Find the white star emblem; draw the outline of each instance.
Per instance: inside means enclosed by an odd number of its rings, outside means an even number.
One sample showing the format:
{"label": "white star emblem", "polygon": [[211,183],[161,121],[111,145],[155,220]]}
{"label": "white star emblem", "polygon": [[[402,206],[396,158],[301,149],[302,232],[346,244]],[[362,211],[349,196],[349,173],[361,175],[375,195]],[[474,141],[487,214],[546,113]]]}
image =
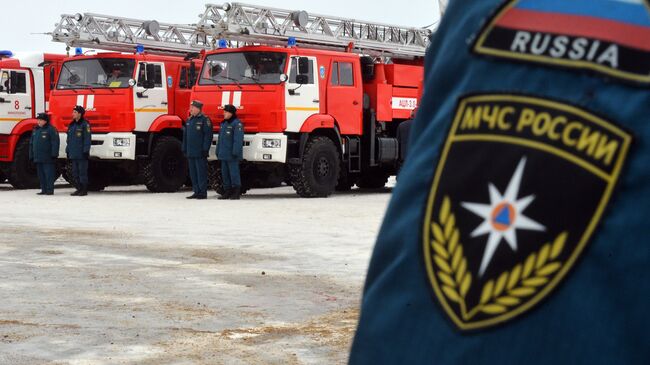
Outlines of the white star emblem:
{"label": "white star emblem", "polygon": [[526,161],[525,156],[519,163],[503,195],[497,189],[492,183],[488,184],[490,200],[490,204],[484,204],[463,202],[461,205],[466,209],[483,218],[484,222],[471,233],[471,238],[489,234],[479,272],[479,276],[483,275],[502,239],[506,241],[513,251],[517,251],[517,238],[515,230],[546,231],[544,226],[523,215],[523,211],[534,201],[535,196],[531,195],[517,200]]}

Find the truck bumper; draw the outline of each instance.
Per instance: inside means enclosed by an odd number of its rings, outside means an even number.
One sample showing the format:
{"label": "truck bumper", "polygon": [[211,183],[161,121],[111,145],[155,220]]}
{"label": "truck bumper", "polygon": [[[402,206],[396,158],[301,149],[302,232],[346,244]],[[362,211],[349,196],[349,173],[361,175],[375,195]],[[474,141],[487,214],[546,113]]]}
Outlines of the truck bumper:
{"label": "truck bumper", "polygon": [[[106,134],[92,134],[90,156],[98,159],[115,160],[135,160],[136,140],[135,134],[129,133],[110,133]],[[66,158],[67,134],[63,133],[60,133],[60,143],[59,158]],[[116,140],[122,143],[116,147]]]}
{"label": "truck bumper", "polygon": [[[247,134],[244,136],[243,159],[249,162],[268,162],[285,163],[287,155],[287,136],[281,133],[260,133],[256,134]],[[215,160],[216,151],[216,147],[218,140],[218,135],[215,135],[210,153],[210,160]],[[279,141],[279,147],[264,147],[264,140],[274,140]]]}

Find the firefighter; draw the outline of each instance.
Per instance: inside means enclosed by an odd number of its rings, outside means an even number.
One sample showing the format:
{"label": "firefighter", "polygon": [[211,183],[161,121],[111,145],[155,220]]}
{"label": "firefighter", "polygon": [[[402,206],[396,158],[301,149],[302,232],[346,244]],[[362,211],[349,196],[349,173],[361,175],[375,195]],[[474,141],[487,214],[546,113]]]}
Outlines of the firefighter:
{"label": "firefighter", "polygon": [[410,132],[411,126],[415,118],[417,113],[417,109],[414,109],[411,114],[411,118],[401,123],[398,127],[396,135],[399,145],[400,162],[399,163],[400,169],[406,159],[408,153],[409,145]]}
{"label": "firefighter", "polygon": [[31,137],[29,154],[30,160],[34,162],[36,166],[41,190],[37,195],[53,195],[56,176],[56,159],[58,158],[60,141],[58,132],[50,123],[49,115],[40,112],[37,116],[37,125],[35,126]]}
{"label": "firefighter", "polygon": [[192,100],[190,107],[190,116],[184,125],[183,132],[182,150],[188,161],[193,190],[193,194],[186,199],[207,199],[208,178],[207,173],[207,160],[213,137],[213,127],[209,118],[202,113],[203,103],[197,100]]}
{"label": "firefighter", "polygon": [[[650,68],[647,33],[650,29],[650,8],[647,1],[456,0],[450,2],[425,56],[425,91],[412,129],[411,148],[393,195],[375,246],[364,287],[360,319],[349,358],[349,365],[382,364],[647,364],[650,359],[648,297],[650,290],[650,224],[650,132],[648,95]],[[608,29],[607,34],[593,29]]]}
{"label": "firefighter", "polygon": [[88,189],[88,167],[92,133],[89,122],[84,118],[85,114],[85,110],[82,106],[78,105],[73,108],[72,115],[72,122],[68,125],[66,151],[67,159],[72,163],[72,172],[74,183],[76,190],[70,195],[75,196],[86,196]]}
{"label": "firefighter", "polygon": [[229,104],[224,107],[224,119],[221,124],[219,134],[217,149],[217,157],[221,162],[221,170],[223,183],[224,193],[219,199],[239,200],[241,195],[241,181],[239,164],[243,157],[243,150],[244,128],[243,124],[236,116],[237,108],[233,105]]}

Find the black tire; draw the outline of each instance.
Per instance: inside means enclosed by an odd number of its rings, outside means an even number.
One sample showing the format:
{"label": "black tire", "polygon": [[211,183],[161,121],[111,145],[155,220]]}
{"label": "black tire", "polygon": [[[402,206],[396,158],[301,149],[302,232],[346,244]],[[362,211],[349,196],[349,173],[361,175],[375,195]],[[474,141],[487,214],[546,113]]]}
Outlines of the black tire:
{"label": "black tire", "polygon": [[3,172],[3,171],[0,170],[0,183],[4,183],[7,179]]}
{"label": "black tire", "polygon": [[321,136],[311,138],[305,148],[304,154],[300,165],[292,165],[290,168],[290,177],[292,185],[300,197],[326,197],[330,195],[334,192],[339,179],[340,169],[340,162],[338,150],[330,138]]}
{"label": "black tire", "polygon": [[[99,165],[90,161],[88,169],[88,191],[95,192],[103,191],[111,182],[111,176],[109,172],[100,165]],[[66,181],[72,185],[75,189],[79,187],[78,183],[74,177],[72,171],[72,162],[67,159],[65,165],[62,171],[62,175]]]}
{"label": "black tire", "polygon": [[74,180],[72,173],[72,165],[70,161],[69,160],[65,160],[61,169],[61,174],[65,181],[69,183],[70,185],[75,186],[76,186],[76,182]]}
{"label": "black tire", "polygon": [[351,176],[346,167],[342,164],[338,181],[335,190],[341,192],[350,191],[355,184],[358,178]]}
{"label": "black tire", "polygon": [[[221,195],[225,195],[225,190],[223,186],[223,181],[221,171],[221,165],[220,161],[212,161],[208,163],[208,188],[214,190],[217,194]],[[242,180],[241,194],[244,195],[251,188]],[[191,187],[191,181],[190,184]]]}
{"label": "black tire", "polygon": [[378,172],[374,172],[376,173],[372,173],[361,175],[356,184],[359,188],[364,189],[379,189],[384,188],[388,180],[388,175],[384,173]]}
{"label": "black tire", "polygon": [[149,191],[159,193],[175,192],[181,189],[187,179],[188,163],[182,152],[181,143],[178,139],[168,136],[162,136],[157,139],[151,154],[150,160],[145,163],[143,171],[144,182]]}
{"label": "black tire", "polygon": [[40,187],[37,173],[35,165],[29,160],[29,151],[30,143],[29,138],[23,138],[18,143],[14,156],[14,160],[10,166],[8,180],[13,187],[17,189],[36,189]]}

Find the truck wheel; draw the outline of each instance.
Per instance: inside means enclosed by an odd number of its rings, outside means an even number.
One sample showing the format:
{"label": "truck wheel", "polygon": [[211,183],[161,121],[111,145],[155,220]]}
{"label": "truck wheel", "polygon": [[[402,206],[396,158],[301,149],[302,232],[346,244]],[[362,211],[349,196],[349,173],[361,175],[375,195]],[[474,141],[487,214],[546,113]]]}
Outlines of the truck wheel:
{"label": "truck wheel", "polygon": [[335,190],[341,192],[350,191],[351,189],[355,184],[357,179],[353,176],[351,176],[347,169],[342,166],[340,172],[340,176],[337,184]]}
{"label": "truck wheel", "polygon": [[340,161],[338,151],[332,140],[326,137],[319,136],[311,139],[306,145],[301,165],[291,165],[290,172],[291,183],[300,197],[327,197],[333,193],[338,182],[340,169]]}
{"label": "truck wheel", "polygon": [[[223,186],[223,183],[221,171],[221,163],[218,161],[208,162],[208,188],[214,190],[217,194],[221,195],[225,194],[225,190]],[[244,179],[242,175],[242,181],[241,194],[244,195],[251,188]],[[191,187],[191,180],[189,185]]]}
{"label": "truck wheel", "polygon": [[186,181],[188,168],[186,159],[184,158],[181,147],[181,143],[178,139],[168,136],[161,136],[158,139],[152,151],[150,161],[144,165],[143,175],[146,187],[152,192],[176,192],[183,186]]}
{"label": "truck wheel", "polygon": [[100,162],[96,162],[90,161],[88,169],[88,190],[93,192],[97,192],[102,191],[111,184],[112,176],[110,166],[105,165]]}
{"label": "truck wheel", "polygon": [[375,172],[377,173],[372,173],[361,176],[356,184],[359,188],[364,189],[379,189],[384,188],[388,180],[388,176],[384,173]]}
{"label": "truck wheel", "polygon": [[17,189],[35,189],[40,187],[35,165],[29,161],[29,148],[30,142],[28,138],[22,138],[18,144],[14,156],[14,161],[11,163],[8,178],[11,185]]}

